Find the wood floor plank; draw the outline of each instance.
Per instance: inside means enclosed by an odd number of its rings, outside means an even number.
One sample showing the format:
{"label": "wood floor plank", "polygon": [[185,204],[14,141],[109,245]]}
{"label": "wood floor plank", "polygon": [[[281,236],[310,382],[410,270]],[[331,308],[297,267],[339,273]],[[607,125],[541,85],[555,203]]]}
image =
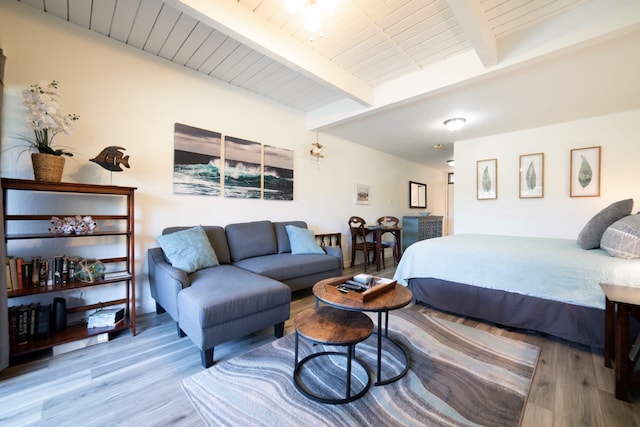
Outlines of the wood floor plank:
{"label": "wood floor plank", "polygon": [[556,396],[556,381],[558,377],[558,371],[557,357],[559,345],[551,340],[547,345],[540,347],[540,352],[536,369],[528,399],[530,403],[551,412],[552,413],[554,409]]}
{"label": "wood floor plank", "polygon": [[597,427],[606,426],[599,402],[599,392],[595,378],[595,374],[591,360],[591,354],[577,348],[567,347],[557,355],[557,367],[558,377],[556,389],[556,398],[554,412],[554,424],[560,426],[590,426]]}
{"label": "wood floor plank", "polygon": [[[202,422],[182,390],[180,380],[202,370],[199,351],[188,337],[178,338],[175,324],[167,314],[150,313],[138,317],[138,334],[135,338],[127,331],[121,333],[112,341],[54,356],[45,352],[37,359],[11,366],[0,373],[0,426],[35,426],[70,425],[97,426],[113,425],[128,426],[201,426]],[[640,404],[617,401],[613,393],[613,370],[604,368],[602,355],[550,337],[497,326],[493,324],[442,312],[422,304],[412,304],[413,308],[447,320],[536,345],[541,349],[539,362],[533,380],[522,422],[522,427],[555,426],[598,426],[617,427],[640,426]],[[254,334],[219,345],[215,351],[216,361],[225,360],[274,340],[273,328],[267,328]],[[315,300],[310,289],[292,293],[291,317],[285,324],[285,333],[292,333],[295,315],[314,304]],[[382,277],[393,277],[395,266],[379,272]],[[345,269],[345,274],[361,273],[361,269]]]}

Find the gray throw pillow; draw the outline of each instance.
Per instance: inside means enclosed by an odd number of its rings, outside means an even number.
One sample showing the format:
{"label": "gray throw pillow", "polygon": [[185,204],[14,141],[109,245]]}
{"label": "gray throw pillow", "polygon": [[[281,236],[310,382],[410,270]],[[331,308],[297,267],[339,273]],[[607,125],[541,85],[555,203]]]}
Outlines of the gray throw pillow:
{"label": "gray throw pillow", "polygon": [[618,220],[630,214],[633,206],[633,199],[626,199],[614,203],[599,212],[593,217],[589,221],[582,230],[578,236],[577,243],[582,249],[594,249],[599,248],[602,237],[606,229],[612,224]]}
{"label": "gray throw pillow", "polygon": [[633,259],[640,258],[640,215],[630,215],[617,221],[613,224],[604,232],[600,245],[608,254],[614,257],[629,259]]}

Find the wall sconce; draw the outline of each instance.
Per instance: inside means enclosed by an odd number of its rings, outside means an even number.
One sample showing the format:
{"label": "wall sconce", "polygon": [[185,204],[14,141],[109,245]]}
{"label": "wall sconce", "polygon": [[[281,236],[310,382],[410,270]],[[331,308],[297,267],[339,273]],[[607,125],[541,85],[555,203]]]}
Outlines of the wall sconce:
{"label": "wall sconce", "polygon": [[320,159],[324,158],[324,156],[321,152],[323,145],[319,143],[318,136],[318,132],[316,135],[316,141],[310,145],[312,145],[312,147],[310,151],[311,156],[315,157],[318,164],[320,163]]}
{"label": "wall sconce", "polygon": [[452,160],[448,160],[445,162],[449,165],[447,166],[454,167],[455,165],[455,160],[451,159]]}
{"label": "wall sconce", "polygon": [[464,126],[466,122],[466,118],[452,118],[447,120],[446,120],[442,123],[451,131],[456,131],[460,129]]}

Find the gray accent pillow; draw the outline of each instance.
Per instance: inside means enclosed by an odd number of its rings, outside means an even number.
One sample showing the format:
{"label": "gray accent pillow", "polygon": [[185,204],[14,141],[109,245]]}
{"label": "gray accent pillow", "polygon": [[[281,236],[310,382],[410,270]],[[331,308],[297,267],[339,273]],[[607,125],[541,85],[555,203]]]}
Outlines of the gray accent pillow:
{"label": "gray accent pillow", "polygon": [[629,259],[633,259],[640,258],[640,215],[630,215],[617,221],[605,230],[600,245],[608,254],[614,257]]}
{"label": "gray accent pillow", "polygon": [[236,262],[243,259],[257,256],[268,255],[277,253],[277,244],[275,232],[272,224],[269,220],[231,224],[228,224],[225,228],[232,261]]}
{"label": "gray accent pillow", "polygon": [[633,206],[633,199],[626,199],[614,203],[599,212],[593,217],[589,221],[581,231],[578,236],[577,243],[582,249],[594,249],[599,248],[602,237],[606,229],[615,222],[629,215]]}

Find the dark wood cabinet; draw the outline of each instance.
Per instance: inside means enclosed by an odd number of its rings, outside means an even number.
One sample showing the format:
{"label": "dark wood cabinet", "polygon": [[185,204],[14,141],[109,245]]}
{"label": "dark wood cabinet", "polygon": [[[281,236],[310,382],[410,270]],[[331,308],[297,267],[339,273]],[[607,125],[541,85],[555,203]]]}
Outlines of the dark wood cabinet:
{"label": "dark wood cabinet", "polygon": [[433,216],[404,216],[402,226],[402,247],[403,251],[412,244],[418,241],[442,236],[442,216]]}
{"label": "dark wood cabinet", "polygon": [[[134,187],[69,183],[55,183],[3,178],[1,182],[5,233],[4,239],[7,256],[12,256],[12,243],[18,241],[29,241],[29,249],[35,255],[49,245],[73,248],[78,239],[90,239],[82,241],[92,253],[92,258],[98,259],[107,267],[105,277],[91,283],[76,281],[58,285],[25,286],[7,292],[10,304],[13,298],[30,297],[56,292],[63,296],[66,291],[80,290],[87,293],[97,289],[124,283],[121,296],[116,289],[108,291],[109,295],[116,294],[116,298],[91,304],[78,305],[67,308],[67,314],[88,312],[105,307],[124,307],[125,317],[113,327],[97,328],[88,328],[84,322],[71,323],[64,332],[51,333],[45,338],[34,338],[20,345],[12,343],[10,353],[12,357],[53,347],[57,345],[106,333],[111,333],[131,328],[132,334],[136,335],[134,249]],[[116,206],[107,214],[82,213],[91,216],[99,225],[102,221],[110,225],[88,234],[53,234],[41,225],[53,216],[75,216],[73,204],[65,205],[66,212],[50,211],[53,207],[39,201],[38,194],[53,195],[57,197],[81,197],[85,206],[105,206],[104,196],[115,198],[106,200],[106,204]],[[105,253],[105,247],[109,247],[109,257],[102,257]],[[21,203],[12,203],[21,198]]]}

